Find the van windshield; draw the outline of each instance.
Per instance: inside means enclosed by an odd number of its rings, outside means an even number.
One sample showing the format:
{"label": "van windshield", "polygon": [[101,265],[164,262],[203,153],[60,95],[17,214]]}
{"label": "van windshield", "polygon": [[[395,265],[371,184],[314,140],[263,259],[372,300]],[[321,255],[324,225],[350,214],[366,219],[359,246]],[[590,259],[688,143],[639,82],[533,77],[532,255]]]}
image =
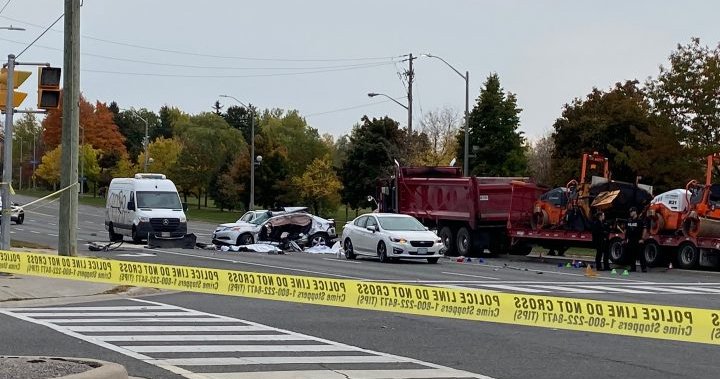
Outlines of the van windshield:
{"label": "van windshield", "polygon": [[136,194],[138,208],[165,209],[183,209],[177,192],[160,192],[138,191]]}

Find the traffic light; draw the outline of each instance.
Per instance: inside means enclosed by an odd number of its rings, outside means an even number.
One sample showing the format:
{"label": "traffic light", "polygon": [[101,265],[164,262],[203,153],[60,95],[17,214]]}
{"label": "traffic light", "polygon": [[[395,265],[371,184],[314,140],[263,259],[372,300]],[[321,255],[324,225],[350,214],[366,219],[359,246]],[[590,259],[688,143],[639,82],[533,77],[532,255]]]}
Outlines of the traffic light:
{"label": "traffic light", "polygon": [[[4,109],[6,107],[7,91],[7,82],[8,76],[6,67],[0,70],[0,108]],[[18,88],[24,81],[28,79],[32,72],[14,70],[13,81],[13,90]],[[18,108],[27,96],[27,93],[15,91],[13,91],[13,108]]]}
{"label": "traffic light", "polygon": [[60,104],[61,92],[60,88],[61,72],[61,68],[57,67],[39,67],[38,92],[38,108],[47,110],[60,108]]}

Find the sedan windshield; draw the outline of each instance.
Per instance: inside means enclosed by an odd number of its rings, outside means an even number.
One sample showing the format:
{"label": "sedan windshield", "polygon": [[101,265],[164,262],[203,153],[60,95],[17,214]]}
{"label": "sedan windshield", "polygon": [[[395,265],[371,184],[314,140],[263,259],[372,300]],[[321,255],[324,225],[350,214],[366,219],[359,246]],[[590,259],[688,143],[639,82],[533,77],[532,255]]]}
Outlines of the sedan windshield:
{"label": "sedan windshield", "polygon": [[270,218],[271,214],[269,212],[265,212],[265,213],[259,215],[253,220],[249,222],[250,224],[259,225],[261,224]]}
{"label": "sedan windshield", "polygon": [[137,200],[137,208],[163,209],[183,209],[177,192],[157,192],[139,191],[136,192]]}
{"label": "sedan windshield", "polygon": [[420,222],[414,218],[410,217],[378,217],[379,222],[382,228],[382,229],[390,231],[423,231],[427,229],[423,226]]}

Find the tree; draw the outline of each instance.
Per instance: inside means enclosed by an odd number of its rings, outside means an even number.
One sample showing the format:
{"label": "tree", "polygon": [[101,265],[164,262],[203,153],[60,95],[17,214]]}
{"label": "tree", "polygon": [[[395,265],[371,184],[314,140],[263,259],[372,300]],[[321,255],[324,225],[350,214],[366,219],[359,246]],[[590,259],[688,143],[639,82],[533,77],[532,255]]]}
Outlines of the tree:
{"label": "tree", "polygon": [[333,210],[339,206],[340,200],[340,192],[342,185],[332,169],[332,160],[329,154],[320,159],[316,158],[307,168],[305,172],[300,176],[293,178],[292,183],[297,189],[302,200],[307,203],[312,205],[313,212],[320,215],[322,211]]}
{"label": "tree", "polygon": [[[79,165],[83,169],[79,171],[86,177],[87,182],[97,184],[100,177],[101,169],[98,160],[100,150],[92,148],[90,144],[85,144],[80,146],[79,157]],[[83,189],[87,191],[87,187]]]}
{"label": "tree", "polygon": [[61,152],[60,145],[52,150],[47,152],[42,158],[39,166],[36,171],[36,175],[40,178],[45,181],[53,187],[53,191],[57,189],[57,186],[60,182]]}
{"label": "tree", "polygon": [[399,128],[399,123],[388,117],[379,119],[363,116],[361,124],[355,126],[352,131],[346,157],[343,162],[339,177],[343,186],[341,193],[343,203],[347,204],[357,210],[361,205],[366,203],[367,196],[375,193],[376,180],[388,177],[394,172],[394,159],[402,154],[400,152],[404,145],[406,133]]}
{"label": "tree", "polygon": [[[149,166],[149,171],[157,173],[163,173],[167,175],[173,171],[177,162],[179,156],[182,150],[182,144],[180,140],[176,138],[168,138],[160,137],[149,144],[148,149],[149,157],[152,158],[152,162]],[[144,152],[141,152],[138,156],[137,163],[140,165],[144,164],[145,158]]]}
{"label": "tree", "polygon": [[219,175],[215,185],[217,190],[212,195],[218,208],[231,210],[247,208],[247,200],[246,195],[248,194],[250,165],[249,162],[249,152],[245,146],[242,152],[236,155],[231,165]]}
{"label": "tree", "polygon": [[447,107],[426,113],[421,120],[421,131],[428,137],[430,148],[425,156],[425,163],[432,166],[448,165],[455,156],[457,148],[457,140],[456,136],[459,130],[460,120],[459,114],[452,108]]}
{"label": "tree", "polygon": [[530,173],[537,183],[546,185],[550,185],[552,182],[552,164],[551,160],[553,152],[555,148],[552,134],[547,134],[536,141],[530,144],[527,154],[528,167]]}
{"label": "tree", "polygon": [[212,107],[213,111],[213,113],[219,116],[221,116],[223,115],[222,110],[223,106],[221,105],[219,100],[216,100]]}
{"label": "tree", "polygon": [[[474,156],[469,161],[471,174],[486,176],[511,176],[524,175],[527,168],[523,133],[519,131],[519,114],[522,110],[517,107],[516,95],[510,92],[504,93],[497,74],[491,74],[486,80],[475,105],[470,114],[469,121],[470,144],[473,148]],[[462,161],[464,155],[464,133],[457,133],[457,158]],[[474,146],[479,146],[476,152]]]}
{"label": "tree", "polygon": [[[233,128],[241,131],[245,141],[249,144],[251,143],[250,136],[252,127],[251,123],[253,115],[257,112],[255,108],[254,109],[250,103],[249,108],[247,108],[240,106],[232,106],[228,107],[226,113],[222,114],[222,116],[229,125]],[[256,125],[258,125],[257,120],[256,121]]]}
{"label": "tree", "polygon": [[[80,111],[80,123],[81,129],[80,134],[85,143],[89,144],[105,153],[115,151],[122,155],[127,154],[127,150],[124,144],[125,140],[113,120],[113,114],[105,103],[97,102],[94,106],[81,96],[79,105]],[[62,109],[49,111],[42,123],[44,129],[43,138],[45,145],[48,149],[52,149],[56,147],[60,144],[61,134],[61,127]]]}
{"label": "tree", "polygon": [[595,88],[583,99],[576,99],[570,104],[565,105],[561,117],[556,120],[552,137],[556,146],[552,157],[553,177],[553,184],[562,185],[574,178],[578,178],[581,165],[580,161],[583,153],[598,152],[608,158],[611,164],[612,177],[619,180],[634,181],[637,174],[627,160],[617,159],[624,146],[630,146],[643,151],[633,130],[642,133],[647,133],[651,124],[655,122],[651,117],[648,103],[636,80],[617,84],[607,92]]}
{"label": "tree", "polygon": [[174,131],[175,127],[179,122],[188,120],[189,116],[176,107],[165,105],[159,110],[160,125],[151,131],[151,140],[159,137],[170,138],[174,137]]}
{"label": "tree", "polygon": [[720,66],[720,44],[712,49],[705,45],[701,45],[700,38],[692,38],[689,44],[683,45],[678,45],[676,50],[669,56],[669,67],[660,66],[660,71],[657,78],[647,80],[646,85],[646,90],[652,102],[654,112],[669,120],[674,125],[682,128],[681,141],[689,146],[698,148],[698,157],[717,152],[720,141]]}
{"label": "tree", "polygon": [[153,132],[156,128],[160,127],[160,118],[153,112],[143,108],[138,110],[125,110],[114,114],[113,121],[117,125],[120,132],[125,138],[125,145],[131,159],[136,159],[140,153],[144,150],[143,142],[145,138],[146,128],[145,120],[147,125],[149,139],[152,140]]}
{"label": "tree", "polygon": [[137,167],[133,163],[128,157],[121,157],[117,162],[116,166],[112,169],[111,174],[112,172],[112,177],[121,178],[132,178],[137,171]]}

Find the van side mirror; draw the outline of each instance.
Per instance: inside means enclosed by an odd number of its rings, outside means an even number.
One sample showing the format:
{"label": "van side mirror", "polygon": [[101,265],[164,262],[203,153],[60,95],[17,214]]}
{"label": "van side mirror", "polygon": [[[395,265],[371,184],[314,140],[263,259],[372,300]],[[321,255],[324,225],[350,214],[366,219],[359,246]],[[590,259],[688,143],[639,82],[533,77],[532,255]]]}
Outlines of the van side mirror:
{"label": "van side mirror", "polygon": [[135,210],[135,203],[133,201],[129,201],[131,202],[128,202],[127,207],[128,210],[133,211]]}
{"label": "van side mirror", "polygon": [[188,212],[189,210],[189,208],[188,203],[184,202],[182,204],[182,208],[184,212]]}

